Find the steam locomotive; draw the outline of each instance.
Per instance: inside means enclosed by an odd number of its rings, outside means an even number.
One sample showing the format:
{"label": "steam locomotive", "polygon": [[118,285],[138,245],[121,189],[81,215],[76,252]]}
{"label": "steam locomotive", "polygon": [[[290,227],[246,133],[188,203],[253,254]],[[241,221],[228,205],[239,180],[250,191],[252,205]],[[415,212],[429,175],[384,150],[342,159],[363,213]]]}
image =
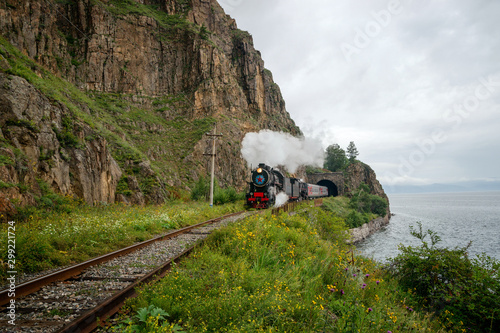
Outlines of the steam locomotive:
{"label": "steam locomotive", "polygon": [[262,163],[251,172],[251,180],[249,183],[249,190],[246,196],[246,202],[248,207],[255,208],[268,208],[274,206],[276,202],[276,198],[278,194],[283,193],[287,195],[289,201],[298,201],[302,200],[328,196],[328,188],[323,186],[315,185],[306,183],[296,178],[289,178],[284,176],[280,171]]}

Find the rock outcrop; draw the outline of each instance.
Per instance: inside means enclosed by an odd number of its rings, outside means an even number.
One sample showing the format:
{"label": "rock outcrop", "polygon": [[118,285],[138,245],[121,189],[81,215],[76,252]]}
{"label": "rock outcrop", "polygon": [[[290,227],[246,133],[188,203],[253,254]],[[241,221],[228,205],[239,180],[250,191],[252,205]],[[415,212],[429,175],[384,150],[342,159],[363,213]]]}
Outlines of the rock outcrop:
{"label": "rock outcrop", "polygon": [[0,73],[0,124],[4,140],[11,144],[0,148],[5,161],[0,167],[0,179],[3,183],[12,185],[3,190],[11,199],[15,199],[22,205],[35,204],[33,196],[40,196],[39,181],[46,182],[55,192],[81,198],[91,204],[97,202],[114,202],[116,185],[121,175],[121,170],[110,154],[106,140],[99,136],[95,136],[95,131],[84,123],[69,119],[69,111],[62,105],[53,103],[30,84],[25,79]]}
{"label": "rock outcrop", "polygon": [[[353,193],[362,183],[367,184],[370,189],[370,193],[379,196],[390,202],[380,183],[377,179],[374,170],[369,166],[361,162],[357,162],[349,165],[344,173],[345,179],[345,193]],[[390,219],[390,211],[388,205],[387,212],[387,218]]]}

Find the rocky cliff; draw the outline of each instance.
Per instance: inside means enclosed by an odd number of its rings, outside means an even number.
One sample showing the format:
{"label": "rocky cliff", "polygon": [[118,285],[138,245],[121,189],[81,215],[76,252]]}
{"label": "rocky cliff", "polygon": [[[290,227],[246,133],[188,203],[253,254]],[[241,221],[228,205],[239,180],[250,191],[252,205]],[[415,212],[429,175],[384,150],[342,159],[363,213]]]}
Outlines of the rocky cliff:
{"label": "rocky cliff", "polygon": [[[356,190],[363,183],[369,186],[370,193],[384,198],[389,204],[389,200],[379,181],[377,179],[374,170],[368,165],[358,161],[358,162],[350,164],[344,172],[345,182],[345,191],[348,195]],[[351,236],[350,243],[357,243],[367,238],[388,224],[391,216],[390,208],[388,205],[386,215],[370,221],[357,228],[350,229],[349,232]]]}
{"label": "rocky cliff", "polygon": [[[368,165],[364,163],[360,162],[356,162],[349,165],[344,173],[345,180],[344,181],[345,189],[345,193],[348,194],[354,192],[362,183],[367,184],[370,189],[370,193],[379,196],[390,202],[382,186],[376,177],[376,174],[372,168]],[[388,206],[387,211],[387,219],[391,218],[390,217],[390,209]]]}
{"label": "rocky cliff", "polygon": [[47,185],[59,194],[81,197],[88,203],[122,201],[136,203],[161,202],[177,187],[185,187],[208,171],[208,160],[203,154],[208,147],[204,133],[213,129],[214,122],[224,137],[219,141],[216,173],[221,184],[242,187],[247,176],[247,169],[240,156],[240,142],[245,133],[265,128],[289,132],[296,135],[300,132],[287,112],[279,88],[274,82],[249,34],[238,29],[235,21],[226,15],[215,0],[3,0],[0,4],[0,194],[20,204],[32,204]]}

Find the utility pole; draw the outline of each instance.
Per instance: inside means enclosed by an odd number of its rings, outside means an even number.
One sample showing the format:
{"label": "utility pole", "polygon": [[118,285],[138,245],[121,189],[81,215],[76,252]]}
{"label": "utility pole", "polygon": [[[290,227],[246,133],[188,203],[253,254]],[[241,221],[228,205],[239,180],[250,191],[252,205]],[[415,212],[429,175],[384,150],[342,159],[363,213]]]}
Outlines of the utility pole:
{"label": "utility pole", "polygon": [[215,123],[214,125],[214,129],[213,134],[209,133],[205,133],[207,136],[212,137],[212,153],[210,154],[203,154],[206,155],[212,156],[211,163],[211,173],[210,192],[210,207],[213,207],[214,182],[215,157],[216,155],[216,137],[220,137],[224,136],[221,134],[217,134],[216,128],[217,128]]}

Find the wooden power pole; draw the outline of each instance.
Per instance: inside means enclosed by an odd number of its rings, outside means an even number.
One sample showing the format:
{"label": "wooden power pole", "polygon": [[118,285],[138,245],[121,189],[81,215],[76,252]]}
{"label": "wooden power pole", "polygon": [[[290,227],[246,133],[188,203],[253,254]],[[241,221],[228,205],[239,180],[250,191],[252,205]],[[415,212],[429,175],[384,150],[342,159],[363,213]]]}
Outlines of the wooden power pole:
{"label": "wooden power pole", "polygon": [[224,136],[221,134],[217,134],[216,125],[215,123],[213,134],[207,132],[206,135],[210,137],[212,137],[212,153],[210,154],[204,154],[212,157],[211,162],[211,172],[210,193],[210,207],[213,207],[214,182],[215,156],[216,158],[216,137],[220,137]]}

